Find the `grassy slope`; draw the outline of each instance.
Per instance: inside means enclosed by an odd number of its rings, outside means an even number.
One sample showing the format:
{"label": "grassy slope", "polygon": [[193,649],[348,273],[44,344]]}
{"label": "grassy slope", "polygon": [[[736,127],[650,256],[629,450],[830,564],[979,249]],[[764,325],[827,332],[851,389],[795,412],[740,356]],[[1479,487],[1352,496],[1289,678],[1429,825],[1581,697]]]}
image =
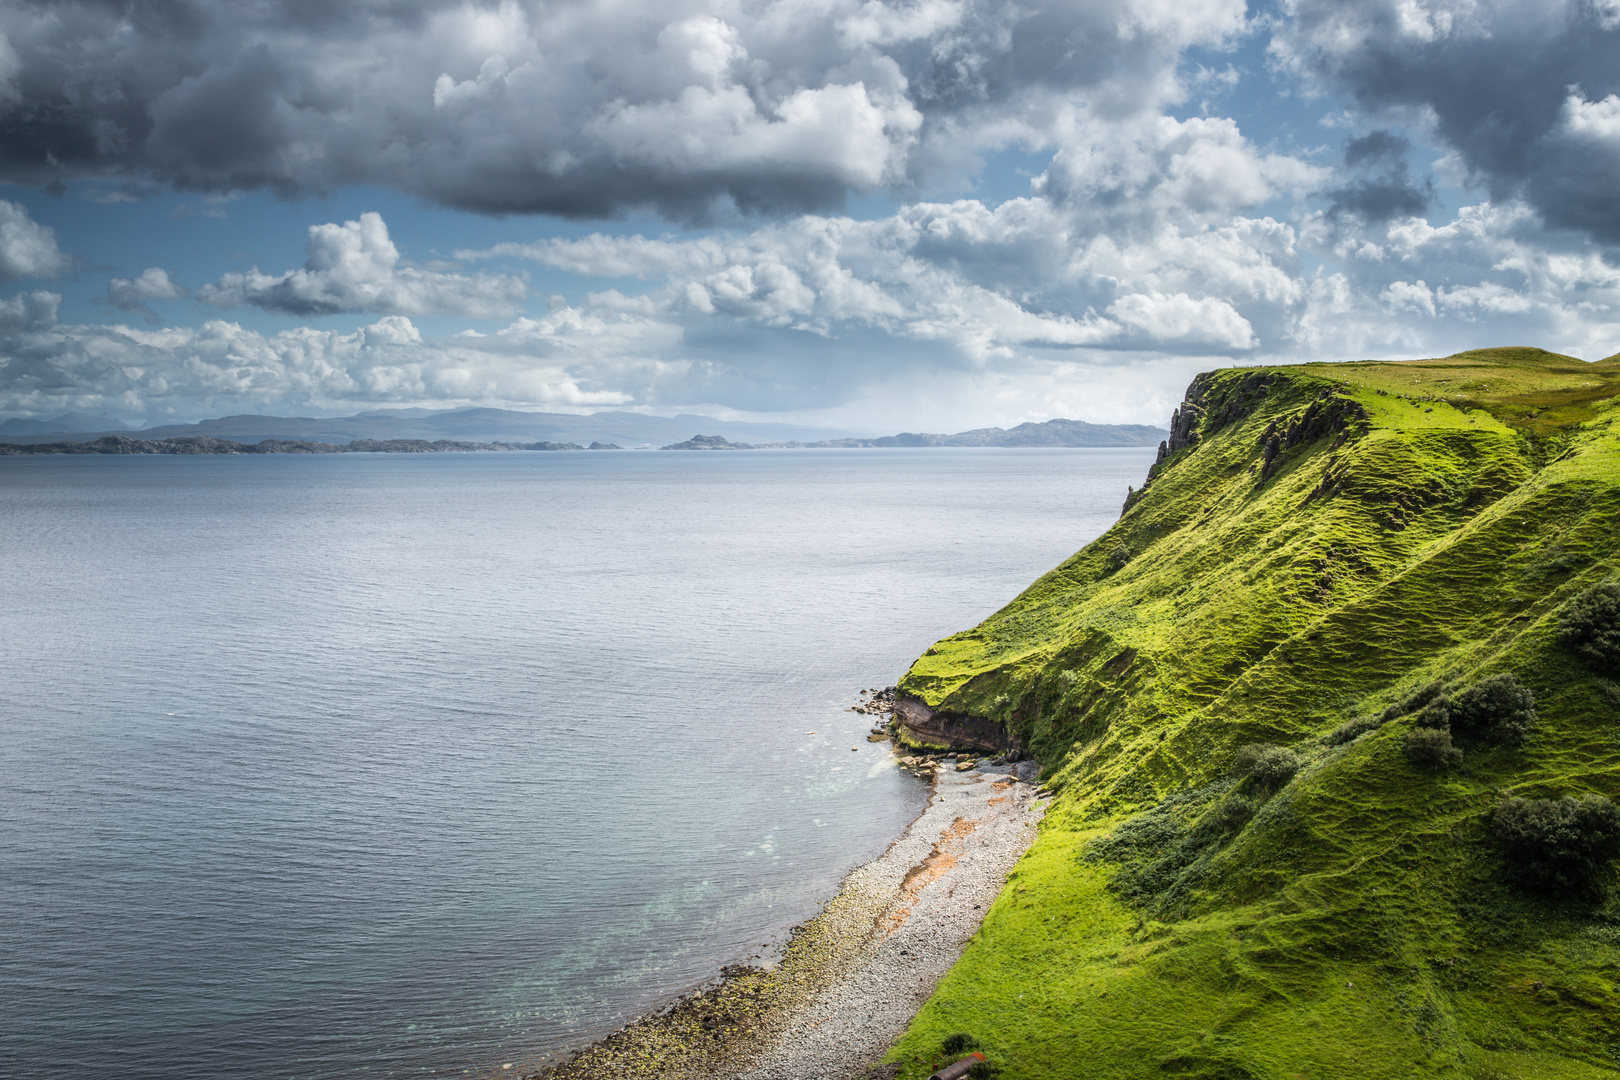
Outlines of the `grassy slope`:
{"label": "grassy slope", "polygon": [[[1431,361],[1218,371],[1211,378],[1202,442],[1175,455],[1116,526],[975,629],[940,642],[915,664],[901,685],[933,705],[1001,718],[1024,737],[1061,793],[1039,836],[963,958],[921,1012],[895,1054],[909,1076],[923,1076],[945,1033],[973,1033],[1010,1078],[1371,1076],[1612,1077],[1620,1067],[1620,907],[1528,897],[1506,886],[1481,820],[1502,793],[1620,795],[1620,711],[1554,637],[1556,610],[1565,599],[1620,569],[1620,356],[1594,365],[1532,349],[1499,349]],[[1542,722],[1519,750],[1470,746],[1461,770],[1436,776],[1409,765],[1400,747],[1409,718],[1336,748],[1321,738],[1347,718],[1375,712],[1431,678],[1473,679],[1510,670],[1535,691]],[[1232,750],[1256,740],[1289,744],[1311,762],[1237,833],[1126,898],[1130,851],[1103,858],[1094,842],[1146,814],[1177,824],[1148,860],[1172,850],[1174,835],[1229,795]],[[1283,451],[1276,474],[1260,482],[1264,432],[1326,394],[1351,399],[1366,411],[1344,431]],[[1208,418],[1239,401],[1254,410],[1217,428]],[[1133,557],[1111,572],[1108,557],[1123,545]]]}

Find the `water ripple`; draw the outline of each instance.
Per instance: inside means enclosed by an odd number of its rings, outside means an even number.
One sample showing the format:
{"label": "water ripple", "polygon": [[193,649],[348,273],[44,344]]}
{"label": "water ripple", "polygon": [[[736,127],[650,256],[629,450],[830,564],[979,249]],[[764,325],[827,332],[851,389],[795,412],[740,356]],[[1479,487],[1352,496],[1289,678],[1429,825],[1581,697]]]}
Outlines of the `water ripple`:
{"label": "water ripple", "polygon": [[924,792],[862,739],[868,718],[843,711],[855,687],[885,685],[931,640],[976,621],[1108,525],[1150,451],[884,451],[713,455],[636,453],[232,458],[13,458],[0,460],[0,702],[0,1073],[52,1080],[94,1068],[127,1078],[457,1076],[585,1041],[771,942],[833,891],[844,870],[877,854],[917,811]]}

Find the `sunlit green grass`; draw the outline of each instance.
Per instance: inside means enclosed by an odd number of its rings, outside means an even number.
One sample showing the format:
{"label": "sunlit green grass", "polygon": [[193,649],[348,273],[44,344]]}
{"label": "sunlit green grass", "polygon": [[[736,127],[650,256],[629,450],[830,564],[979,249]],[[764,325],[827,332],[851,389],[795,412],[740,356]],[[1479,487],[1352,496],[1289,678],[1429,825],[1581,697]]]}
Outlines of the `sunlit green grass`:
{"label": "sunlit green grass", "polygon": [[[1620,359],[1593,365],[1532,349],[1504,349],[1407,364],[1320,365],[1216,372],[1209,402],[1248,400],[1252,407],[1167,463],[1118,525],[974,629],[937,643],[901,684],[932,705],[1001,719],[1027,743],[1060,793],[1037,841],[975,939],[895,1052],[909,1076],[924,1075],[946,1033],[973,1033],[1008,1077],[1600,1076],[1620,1071],[1620,904],[1527,896],[1506,884],[1482,819],[1502,795],[1620,794],[1620,716],[1597,678],[1556,641],[1556,611],[1568,597],[1620,570]],[[1126,868],[1086,846],[1155,806],[1190,825],[1224,788],[1234,749],[1259,740],[1292,746],[1308,763],[1242,830],[1209,850],[1172,890],[1127,903],[1111,884]],[[1520,749],[1468,745],[1461,769],[1437,775],[1415,768],[1400,750],[1409,719],[1331,749],[1323,735],[1437,677],[1465,682],[1509,670],[1536,693],[1541,722]],[[1366,417],[1284,453],[1262,483],[1264,435],[1325,395],[1351,399]],[[1114,570],[1109,557],[1123,546],[1131,558]]]}

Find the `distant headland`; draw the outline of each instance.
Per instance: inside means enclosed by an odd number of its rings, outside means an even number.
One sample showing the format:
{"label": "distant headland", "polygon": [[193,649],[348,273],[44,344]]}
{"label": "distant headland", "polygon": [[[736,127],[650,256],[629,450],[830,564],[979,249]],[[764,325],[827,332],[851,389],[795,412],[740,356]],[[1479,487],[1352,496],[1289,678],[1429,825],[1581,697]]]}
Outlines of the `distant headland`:
{"label": "distant headland", "polygon": [[952,434],[907,433],[877,438],[846,438],[808,442],[796,441],[756,444],[730,442],[721,435],[697,435],[685,441],[659,447],[664,450],[738,450],[784,448],[978,447],[1098,447],[1155,446],[1168,437],[1169,430],[1145,425],[1121,425],[1095,424],[1065,419],[1055,419],[1040,423],[1027,422],[1011,429],[981,428]]}

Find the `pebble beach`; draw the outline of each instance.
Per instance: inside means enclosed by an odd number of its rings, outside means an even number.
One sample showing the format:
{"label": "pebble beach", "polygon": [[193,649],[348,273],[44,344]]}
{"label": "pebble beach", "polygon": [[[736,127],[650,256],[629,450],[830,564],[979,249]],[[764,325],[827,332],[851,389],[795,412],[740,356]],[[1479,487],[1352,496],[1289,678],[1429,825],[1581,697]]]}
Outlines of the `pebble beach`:
{"label": "pebble beach", "polygon": [[582,1050],[564,1062],[521,1074],[534,1080],[662,1077],[683,1080],[784,1080],[807,1077],[830,1080],[893,1076],[881,1061],[938,982],[959,957],[1015,865],[1032,841],[1045,804],[1034,787],[1034,762],[1005,765],[972,763],[959,771],[955,760],[907,757],[908,767],[932,776],[933,793],[926,809],[881,857],[852,871],[819,915],[794,930],[780,962],[771,968],[727,967],[723,980]]}

